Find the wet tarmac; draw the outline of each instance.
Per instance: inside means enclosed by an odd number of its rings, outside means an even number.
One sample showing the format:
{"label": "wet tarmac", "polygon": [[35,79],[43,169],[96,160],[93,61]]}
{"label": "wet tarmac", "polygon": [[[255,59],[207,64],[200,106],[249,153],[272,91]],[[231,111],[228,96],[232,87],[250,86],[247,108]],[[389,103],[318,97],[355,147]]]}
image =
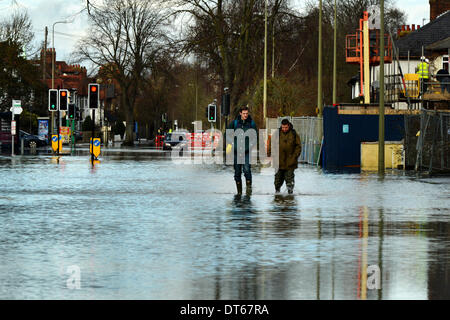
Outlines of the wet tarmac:
{"label": "wet tarmac", "polygon": [[111,149],[102,153],[101,163],[93,167],[81,149],[77,156],[63,156],[59,162],[47,155],[15,157],[0,156],[0,299],[450,299],[450,177],[425,178],[401,171],[388,171],[383,180],[376,173],[331,174],[303,164],[296,171],[295,195],[289,196],[283,186],[281,195],[274,195],[273,169],[256,167],[253,171],[253,194],[236,197],[232,168],[228,166],[198,164],[186,165],[174,164],[167,153],[137,152]]}

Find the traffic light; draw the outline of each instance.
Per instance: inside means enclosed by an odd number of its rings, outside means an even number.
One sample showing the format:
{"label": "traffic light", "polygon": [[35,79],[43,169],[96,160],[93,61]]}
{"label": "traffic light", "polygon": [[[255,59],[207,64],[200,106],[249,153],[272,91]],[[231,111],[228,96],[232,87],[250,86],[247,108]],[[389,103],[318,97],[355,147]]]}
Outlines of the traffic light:
{"label": "traffic light", "polygon": [[75,118],[76,112],[76,105],[72,103],[70,105],[69,103],[68,110],[68,118],[72,120],[76,119]]}
{"label": "traffic light", "polygon": [[221,112],[222,116],[228,116],[230,112],[230,95],[226,90],[223,96],[222,95],[222,99]]}
{"label": "traffic light", "polygon": [[67,111],[68,109],[68,90],[66,89],[60,89],[59,92],[59,110],[62,111]]}
{"label": "traffic light", "polygon": [[58,90],[56,89],[50,89],[49,92],[49,111],[58,111]]}
{"label": "traffic light", "polygon": [[211,104],[209,105],[208,106],[208,121],[211,122],[216,122],[216,106],[217,105]]}
{"label": "traffic light", "polygon": [[88,87],[88,108],[95,109],[97,109],[99,106],[99,84],[89,84]]}

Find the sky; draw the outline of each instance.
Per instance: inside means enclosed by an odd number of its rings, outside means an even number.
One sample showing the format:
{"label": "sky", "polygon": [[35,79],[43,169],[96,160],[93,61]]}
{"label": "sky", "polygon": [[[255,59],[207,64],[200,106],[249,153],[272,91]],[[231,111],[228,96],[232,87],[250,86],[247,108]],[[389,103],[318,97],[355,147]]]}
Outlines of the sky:
{"label": "sky", "polygon": [[[76,47],[76,42],[84,36],[88,27],[86,10],[82,11],[86,5],[86,0],[0,0],[0,19],[4,19],[8,17],[15,11],[27,10],[32,20],[35,36],[36,48],[44,39],[44,30],[47,25],[49,31],[48,36],[48,47],[52,47],[52,27],[55,22],[70,20],[72,22],[65,24],[59,23],[55,25],[55,32],[54,36],[57,60],[70,61],[70,54]],[[398,8],[407,13],[407,24],[417,24],[422,25],[423,21],[422,19],[426,17],[425,23],[427,23],[429,18],[429,0],[395,0]],[[293,0],[294,4],[297,8],[302,8],[306,2],[305,0]],[[34,53],[27,53],[28,57]]]}

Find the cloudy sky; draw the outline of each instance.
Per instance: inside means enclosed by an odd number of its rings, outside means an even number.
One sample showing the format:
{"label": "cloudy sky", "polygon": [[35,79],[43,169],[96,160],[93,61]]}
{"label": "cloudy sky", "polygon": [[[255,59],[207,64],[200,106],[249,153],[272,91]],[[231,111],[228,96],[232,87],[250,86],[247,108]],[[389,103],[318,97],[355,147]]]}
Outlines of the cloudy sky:
{"label": "cloudy sky", "polygon": [[[70,52],[73,51],[77,41],[85,34],[87,25],[87,11],[81,11],[85,8],[86,0],[0,0],[0,17],[3,19],[11,15],[12,12],[19,10],[27,10],[32,19],[36,42],[38,44],[44,40],[44,30],[47,25],[49,31],[48,40],[48,46],[51,47],[52,37],[52,27],[55,22],[68,20],[73,22],[66,24],[55,24],[55,44],[58,60],[69,60]],[[422,25],[422,18],[429,19],[429,0],[396,0],[397,6],[407,13],[407,24],[418,24]],[[298,9],[307,1],[301,0],[294,0],[297,4]]]}

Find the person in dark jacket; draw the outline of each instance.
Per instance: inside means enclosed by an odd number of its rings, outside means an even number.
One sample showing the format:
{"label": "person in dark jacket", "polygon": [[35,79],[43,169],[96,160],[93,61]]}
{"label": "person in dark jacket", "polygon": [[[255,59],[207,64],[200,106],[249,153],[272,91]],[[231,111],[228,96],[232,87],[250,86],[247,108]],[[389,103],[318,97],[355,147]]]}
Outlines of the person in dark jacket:
{"label": "person in dark jacket", "polygon": [[298,159],[301,153],[301,144],[300,137],[293,128],[292,124],[287,119],[283,119],[281,123],[281,128],[275,133],[270,141],[268,152],[270,157],[271,149],[271,143],[278,142],[278,169],[275,175],[275,179],[274,183],[276,192],[279,193],[280,189],[285,181],[289,194],[292,194],[294,189],[295,179],[294,171],[298,166]]}
{"label": "person in dark jacket", "polygon": [[441,92],[443,94],[444,94],[446,90],[449,94],[450,92],[450,77],[448,69],[448,65],[445,65],[445,67],[439,70],[436,74],[435,78],[440,82]]}
{"label": "person in dark jacket", "polygon": [[[243,172],[246,179],[246,193],[251,195],[252,187],[252,179],[250,159],[250,154],[253,148],[256,144],[255,139],[248,138],[244,137],[248,135],[257,138],[257,132],[256,125],[249,114],[249,108],[246,106],[242,106],[239,111],[239,114],[234,121],[230,123],[227,129],[230,130],[234,130],[234,135],[227,134],[226,138],[227,144],[227,153],[231,152],[232,148],[234,151],[234,177],[238,194],[242,194],[242,181],[241,177]],[[236,130],[241,129],[244,134],[239,144],[238,142],[238,135]],[[254,130],[255,135],[253,136],[248,134],[247,130]]]}

